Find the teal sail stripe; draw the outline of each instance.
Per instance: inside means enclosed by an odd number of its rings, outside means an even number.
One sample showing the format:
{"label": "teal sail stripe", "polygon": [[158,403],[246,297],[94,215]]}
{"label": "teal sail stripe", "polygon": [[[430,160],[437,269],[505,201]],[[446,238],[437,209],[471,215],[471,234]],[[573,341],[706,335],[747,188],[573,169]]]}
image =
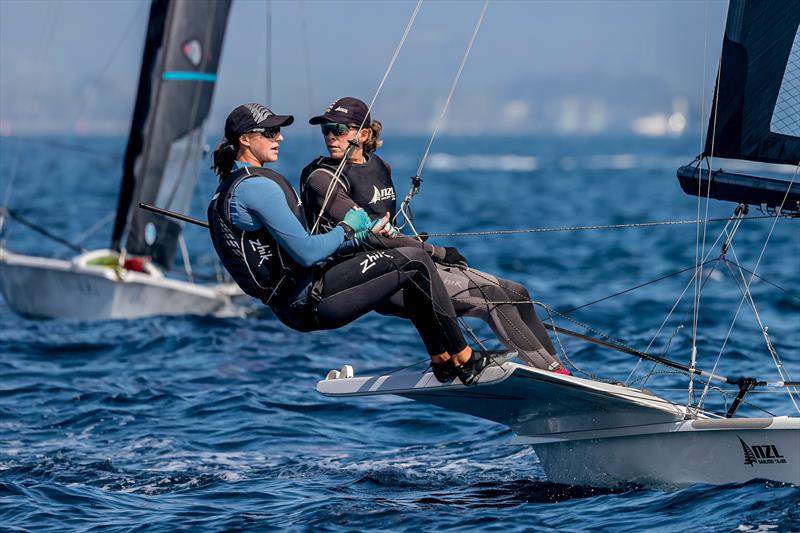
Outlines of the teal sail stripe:
{"label": "teal sail stripe", "polygon": [[162,80],[173,81],[177,80],[186,81],[192,81],[215,82],[217,79],[217,75],[213,73],[185,71],[165,71],[162,75]]}

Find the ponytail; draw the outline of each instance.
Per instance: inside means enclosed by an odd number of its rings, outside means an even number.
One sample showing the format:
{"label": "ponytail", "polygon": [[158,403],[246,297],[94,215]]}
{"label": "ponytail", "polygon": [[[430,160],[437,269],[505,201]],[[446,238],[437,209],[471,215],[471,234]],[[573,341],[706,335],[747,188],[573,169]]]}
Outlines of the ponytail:
{"label": "ponytail", "polygon": [[225,138],[222,141],[216,148],[212,155],[212,163],[211,168],[214,173],[218,176],[220,181],[226,178],[231,171],[236,158],[238,150],[237,146],[232,143]]}
{"label": "ponytail", "polygon": [[366,153],[372,153],[382,146],[383,142],[380,138],[380,134],[382,130],[382,124],[378,121],[372,121],[370,125],[365,129],[369,130],[370,134],[367,140],[363,144],[363,151]]}

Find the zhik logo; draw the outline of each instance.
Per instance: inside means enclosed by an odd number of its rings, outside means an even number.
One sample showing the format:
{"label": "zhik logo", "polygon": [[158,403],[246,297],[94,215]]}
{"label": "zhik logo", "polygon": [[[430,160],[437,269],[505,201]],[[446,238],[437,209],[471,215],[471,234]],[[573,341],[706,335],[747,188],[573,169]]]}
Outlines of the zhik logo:
{"label": "zhik logo", "polygon": [[374,266],[379,258],[384,257],[392,260],[392,256],[382,251],[367,254],[365,259],[359,263],[362,267],[362,274]]}
{"label": "zhik logo", "polygon": [[264,261],[270,259],[273,255],[268,245],[262,245],[259,240],[250,240],[248,241],[252,248],[252,250],[258,253],[260,260],[257,267],[261,267]]}
{"label": "zhik logo", "polygon": [[369,204],[374,204],[380,201],[389,199],[394,200],[395,198],[395,192],[393,187],[389,187],[380,189],[373,185],[374,192]]}
{"label": "zhik logo", "polygon": [[744,464],[752,466],[756,464],[786,464],[787,460],[779,452],[776,445],[772,444],[758,445],[748,445],[741,438],[737,436],[742,447],[744,456]]}

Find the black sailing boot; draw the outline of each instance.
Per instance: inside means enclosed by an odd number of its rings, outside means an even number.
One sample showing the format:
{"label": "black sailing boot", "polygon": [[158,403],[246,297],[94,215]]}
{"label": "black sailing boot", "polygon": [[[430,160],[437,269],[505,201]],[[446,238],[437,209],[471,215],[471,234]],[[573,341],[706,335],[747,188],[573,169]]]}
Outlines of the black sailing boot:
{"label": "black sailing boot", "polygon": [[431,362],[430,366],[435,378],[441,383],[447,383],[453,380],[457,374],[452,358],[442,363],[435,363]]}
{"label": "black sailing boot", "polygon": [[469,360],[462,364],[455,366],[456,373],[459,379],[464,385],[468,386],[476,384],[480,374],[488,365],[492,363],[494,357],[502,355],[506,353],[505,351],[473,351]]}

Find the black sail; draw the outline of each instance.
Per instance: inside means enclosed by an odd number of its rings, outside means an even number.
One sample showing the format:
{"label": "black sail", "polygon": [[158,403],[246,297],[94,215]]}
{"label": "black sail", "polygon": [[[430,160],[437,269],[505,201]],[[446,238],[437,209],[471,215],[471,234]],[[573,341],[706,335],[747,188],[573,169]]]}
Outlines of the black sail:
{"label": "black sail", "polygon": [[181,226],[178,222],[137,208],[139,201],[182,213],[188,210],[202,159],[204,143],[203,130],[210,109],[231,0],[153,0],[143,56],[136,103],[124,163],[123,179],[112,239],[112,248],[120,251],[124,238],[124,248],[131,254],[152,256],[154,261],[167,268],[173,265]]}
{"label": "black sail", "polygon": [[717,82],[717,91],[710,117],[704,155],[717,157],[773,163],[798,164],[800,160],[800,12],[800,0],[731,0],[729,9]]}

